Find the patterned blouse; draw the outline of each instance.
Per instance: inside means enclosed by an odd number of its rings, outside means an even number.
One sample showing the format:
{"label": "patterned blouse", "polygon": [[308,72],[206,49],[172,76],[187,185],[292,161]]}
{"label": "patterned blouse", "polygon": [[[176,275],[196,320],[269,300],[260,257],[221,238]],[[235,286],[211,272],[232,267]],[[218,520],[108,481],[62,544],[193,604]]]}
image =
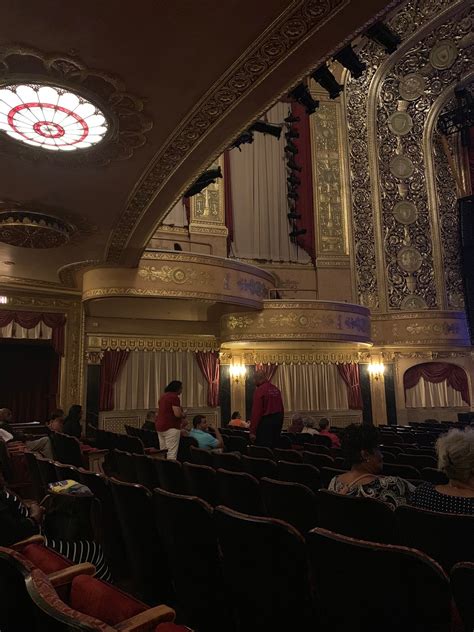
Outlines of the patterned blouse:
{"label": "patterned blouse", "polygon": [[456,514],[467,514],[474,515],[474,497],[459,497],[441,493],[437,491],[432,483],[425,482],[416,488],[415,492],[411,496],[410,504],[418,508],[438,512]]}
{"label": "patterned blouse", "polygon": [[383,501],[393,510],[400,505],[407,504],[409,498],[415,489],[414,485],[403,479],[395,476],[380,476],[373,480],[367,483],[357,482],[353,485],[344,483],[339,480],[339,476],[335,476],[330,482],[328,489],[334,492],[350,496],[373,498]]}

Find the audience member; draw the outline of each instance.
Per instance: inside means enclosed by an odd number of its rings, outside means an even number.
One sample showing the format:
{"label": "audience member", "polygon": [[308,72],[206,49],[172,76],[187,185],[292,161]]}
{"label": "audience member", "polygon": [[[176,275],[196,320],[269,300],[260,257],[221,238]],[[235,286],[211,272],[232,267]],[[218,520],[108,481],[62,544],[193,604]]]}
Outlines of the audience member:
{"label": "audience member", "polygon": [[228,424],[228,426],[233,427],[242,428],[246,429],[249,428],[249,423],[241,418],[241,416],[240,412],[236,411],[232,413],[231,419]]}
{"label": "audience member", "polygon": [[[7,547],[31,536],[42,532],[42,526],[44,514],[44,508],[35,501],[22,501],[13,492],[6,488],[3,478],[0,473],[0,546]],[[46,537],[46,546],[55,550],[76,563],[91,562],[96,568],[95,576],[100,579],[111,581],[111,576],[100,545],[88,540],[77,541],[53,540]]]}
{"label": "audience member", "polygon": [[319,422],[319,434],[326,437],[330,438],[331,442],[331,448],[340,448],[341,444],[338,436],[328,430],[329,426],[329,420],[326,418],[322,418]]}
{"label": "audience member", "polygon": [[167,449],[167,459],[176,460],[178,451],[181,434],[181,429],[186,415],[181,406],[179,396],[182,392],[182,381],[174,380],[166,386],[164,393],[159,400],[155,424],[159,439],[160,449]]}
{"label": "audience member", "polygon": [[46,424],[48,434],[51,434],[53,432],[63,432],[65,412],[61,409],[56,409],[50,414],[49,419]]}
{"label": "audience member", "polygon": [[75,404],[70,407],[68,414],[64,422],[63,433],[74,437],[80,440],[82,433],[81,419],[82,415],[82,406]]}
{"label": "audience member", "polygon": [[438,469],[444,472],[449,479],[447,484],[441,485],[436,485],[426,482],[417,487],[410,499],[410,504],[416,507],[433,511],[457,514],[474,514],[474,428],[467,428],[463,430],[451,429],[449,433],[437,439],[436,448],[438,455]]}
{"label": "audience member", "polygon": [[277,446],[279,441],[284,417],[284,409],[280,390],[267,379],[263,372],[257,371],[254,379],[256,386],[254,394],[250,427],[250,439],[260,445],[272,448]]}
{"label": "audience member", "polygon": [[351,466],[351,470],[333,478],[329,485],[329,490],[346,495],[376,498],[386,503],[394,510],[398,505],[407,504],[407,498],[415,489],[412,484],[398,477],[382,476],[383,458],[379,448],[380,440],[379,431],[372,425],[351,424],[344,431],[342,437],[342,449],[344,457]]}
{"label": "audience member", "polygon": [[151,410],[147,412],[145,420],[142,426],[142,430],[155,431],[156,431],[155,423],[156,413],[154,410]]}
{"label": "audience member", "polygon": [[304,434],[315,435],[319,434],[319,433],[315,428],[316,423],[314,419],[311,417],[307,417],[303,419],[303,428],[301,432]]}
{"label": "audience member", "polygon": [[216,434],[215,438],[209,431],[208,421],[204,415],[196,415],[193,419],[193,427],[190,432],[189,435],[197,440],[199,448],[214,450],[219,448],[223,448],[224,444],[222,436],[218,428],[214,428]]}
{"label": "audience member", "polygon": [[2,439],[7,443],[12,442],[22,442],[31,452],[37,452],[46,458],[53,459],[53,452],[51,443],[49,437],[45,436],[32,440],[22,432],[14,428],[12,424],[12,413],[10,409],[6,408],[2,408],[0,411],[0,428],[1,432],[0,437]]}
{"label": "audience member", "polygon": [[303,430],[304,424],[303,417],[300,413],[296,413],[292,416],[291,421],[291,423],[288,429],[288,432],[300,434]]}

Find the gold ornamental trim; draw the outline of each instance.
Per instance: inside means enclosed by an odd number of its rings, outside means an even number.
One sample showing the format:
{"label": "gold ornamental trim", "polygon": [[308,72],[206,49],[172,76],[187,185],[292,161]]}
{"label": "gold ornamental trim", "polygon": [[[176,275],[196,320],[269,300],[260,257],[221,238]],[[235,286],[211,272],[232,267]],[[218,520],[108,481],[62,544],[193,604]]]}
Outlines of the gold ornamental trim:
{"label": "gold ornamental trim", "polygon": [[214,336],[174,336],[157,338],[152,336],[128,336],[109,334],[100,336],[90,335],[87,336],[87,349],[86,353],[95,358],[91,354],[107,350],[118,350],[156,352],[168,352],[187,351],[191,352],[206,351],[219,351],[219,344]]}
{"label": "gold ornamental trim", "polygon": [[[270,363],[275,364],[324,364],[357,363],[361,360],[359,352],[355,350],[341,351],[333,351],[327,350],[315,351],[302,349],[295,351],[273,350],[256,350],[244,351],[241,355],[242,363],[248,365],[259,363],[266,364]],[[232,363],[232,349],[227,349],[220,354],[221,365],[229,365]]]}

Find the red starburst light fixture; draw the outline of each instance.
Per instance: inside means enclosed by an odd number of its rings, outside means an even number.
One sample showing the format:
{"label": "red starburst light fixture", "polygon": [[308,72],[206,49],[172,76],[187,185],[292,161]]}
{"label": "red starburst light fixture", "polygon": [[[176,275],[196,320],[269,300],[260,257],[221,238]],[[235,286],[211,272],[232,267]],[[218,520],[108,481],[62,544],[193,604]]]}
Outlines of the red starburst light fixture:
{"label": "red starburst light fixture", "polygon": [[16,84],[2,87],[0,91],[0,131],[21,142],[53,151],[73,151],[92,147],[102,141],[108,129],[108,124],[105,116],[99,108],[82,96],[60,87],[37,84]]}

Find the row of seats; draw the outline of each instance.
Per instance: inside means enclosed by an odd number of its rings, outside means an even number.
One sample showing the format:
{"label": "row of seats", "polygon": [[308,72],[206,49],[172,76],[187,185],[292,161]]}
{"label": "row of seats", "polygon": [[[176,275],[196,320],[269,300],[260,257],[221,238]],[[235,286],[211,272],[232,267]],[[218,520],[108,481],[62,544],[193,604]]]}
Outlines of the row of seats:
{"label": "row of seats", "polygon": [[131,632],[138,629],[162,632],[161,623],[174,621],[175,610],[163,605],[152,608],[116,587],[92,577],[95,567],[87,563],[74,565],[67,558],[44,546],[41,536],[35,536],[10,548],[0,547],[0,589],[2,596],[0,607],[0,626],[3,632],[48,631],[70,631],[75,630],[109,632],[116,630]]}

